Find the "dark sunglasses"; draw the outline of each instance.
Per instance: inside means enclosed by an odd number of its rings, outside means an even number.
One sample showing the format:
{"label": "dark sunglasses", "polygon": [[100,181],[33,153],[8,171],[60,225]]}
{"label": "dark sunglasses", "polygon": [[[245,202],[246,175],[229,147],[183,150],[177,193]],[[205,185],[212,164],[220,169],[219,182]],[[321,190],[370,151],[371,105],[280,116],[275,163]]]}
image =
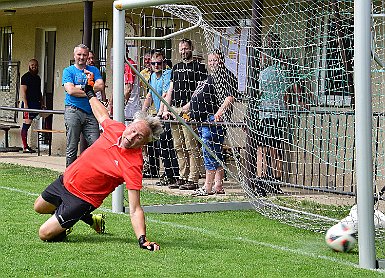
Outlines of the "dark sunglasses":
{"label": "dark sunglasses", "polygon": [[151,62],[151,65],[163,65],[164,62],[162,61],[160,62]]}

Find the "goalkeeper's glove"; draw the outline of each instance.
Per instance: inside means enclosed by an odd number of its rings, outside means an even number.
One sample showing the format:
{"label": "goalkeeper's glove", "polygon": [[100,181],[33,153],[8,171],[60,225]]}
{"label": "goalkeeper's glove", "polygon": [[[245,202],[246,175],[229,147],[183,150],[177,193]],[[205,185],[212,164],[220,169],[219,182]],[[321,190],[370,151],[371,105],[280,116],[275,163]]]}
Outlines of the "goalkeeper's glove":
{"label": "goalkeeper's glove", "polygon": [[82,85],[82,88],[86,95],[88,99],[91,99],[92,97],[96,97],[96,96],[93,89],[94,85],[94,74],[91,72],[90,71],[87,75],[87,83],[84,85]]}
{"label": "goalkeeper's glove", "polygon": [[160,250],[160,246],[155,242],[151,242],[147,241],[146,237],[145,235],[141,235],[138,240],[139,244],[140,247],[147,250],[152,251]]}
{"label": "goalkeeper's glove", "polygon": [[96,97],[96,95],[94,91],[92,86],[87,84],[86,85],[82,85],[82,89],[85,93],[88,99],[91,99],[92,97]]}

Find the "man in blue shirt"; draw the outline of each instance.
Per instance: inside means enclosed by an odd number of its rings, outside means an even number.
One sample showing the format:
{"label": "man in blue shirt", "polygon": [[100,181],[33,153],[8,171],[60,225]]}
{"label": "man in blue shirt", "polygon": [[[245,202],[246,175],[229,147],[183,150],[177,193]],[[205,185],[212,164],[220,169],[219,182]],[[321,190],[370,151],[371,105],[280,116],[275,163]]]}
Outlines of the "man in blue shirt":
{"label": "man in blue shirt", "polygon": [[89,48],[85,44],[80,44],[74,48],[74,54],[75,64],[65,68],[63,72],[62,83],[65,89],[65,111],[64,115],[66,130],[67,141],[66,154],[66,166],[69,166],[77,157],[78,144],[80,139],[80,134],[82,133],[89,147],[99,136],[99,125],[92,112],[91,107],[84,91],[84,87],[87,82],[87,74],[92,73],[94,76],[95,83],[94,88],[95,91],[104,91],[104,83],[100,72],[96,67],[87,65],[87,60],[89,52]]}
{"label": "man in blue shirt", "polygon": [[[148,148],[150,155],[157,157],[161,156],[164,166],[165,172],[160,181],[155,184],[162,186],[167,186],[176,182],[176,179],[179,175],[178,164],[175,153],[173,143],[170,124],[166,122],[164,125],[164,133],[161,134],[159,141],[153,142],[154,146],[153,148]],[[152,73],[149,80],[149,84],[155,89],[157,93],[163,97],[166,95],[170,85],[171,75],[172,70],[166,67],[164,56],[163,52],[156,52],[152,54],[151,61],[151,65]],[[143,111],[147,111],[153,102],[155,107],[158,116],[161,117],[163,110],[163,104],[157,95],[151,90],[150,90],[147,95],[142,108]],[[150,153],[151,149],[155,150],[151,153]]]}

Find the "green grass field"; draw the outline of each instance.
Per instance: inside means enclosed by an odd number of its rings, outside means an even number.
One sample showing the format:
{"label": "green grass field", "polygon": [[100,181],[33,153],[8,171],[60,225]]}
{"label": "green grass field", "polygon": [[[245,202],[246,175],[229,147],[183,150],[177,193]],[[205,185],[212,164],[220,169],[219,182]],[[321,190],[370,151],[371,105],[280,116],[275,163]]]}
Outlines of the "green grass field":
{"label": "green grass field", "polygon": [[[158,242],[161,246],[161,250],[155,253],[140,249],[134,236],[128,215],[110,213],[110,197],[99,211],[103,210],[106,215],[106,235],[98,235],[82,222],[77,224],[66,242],[56,243],[48,243],[40,241],[37,235],[38,228],[49,216],[39,215],[33,211],[33,203],[35,199],[48,184],[56,178],[58,173],[46,170],[0,163],[0,217],[1,221],[0,238],[0,277],[385,277],[385,272],[364,270],[357,267],[358,259],[357,249],[347,254],[332,252],[324,243],[324,235],[298,229],[264,218],[254,211],[241,211],[210,213],[182,214],[146,214],[149,239]],[[144,203],[151,204],[151,200],[169,202],[186,202],[186,198],[162,195],[152,191],[143,190]]]}

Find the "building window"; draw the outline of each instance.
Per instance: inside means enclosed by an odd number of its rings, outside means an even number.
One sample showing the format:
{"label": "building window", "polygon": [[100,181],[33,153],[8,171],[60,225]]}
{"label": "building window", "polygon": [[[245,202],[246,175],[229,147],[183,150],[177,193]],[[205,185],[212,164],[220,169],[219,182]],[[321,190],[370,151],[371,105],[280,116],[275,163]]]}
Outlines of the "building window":
{"label": "building window", "polygon": [[10,87],[10,64],[12,60],[12,29],[9,25],[9,27],[0,27],[0,62],[1,60],[0,69],[0,89],[4,90],[8,90]]}
{"label": "building window", "polygon": [[[175,22],[174,18],[167,16],[143,15],[142,29],[143,27],[142,33],[147,37],[162,37],[171,33],[175,32]],[[166,39],[164,40],[160,40],[148,41],[142,42],[142,47],[146,53],[150,49],[159,49],[163,51],[167,60],[171,62],[172,54],[172,39]],[[152,28],[148,28],[149,25]],[[142,55],[143,57],[144,53],[143,51]]]}
{"label": "building window", "polygon": [[351,106],[354,102],[352,93],[353,89],[353,81],[351,77],[353,69],[353,24],[349,18],[339,21],[345,23],[345,25],[337,25],[337,19],[330,15],[322,17],[319,39],[318,62],[319,71],[317,75],[318,84],[317,89],[319,97],[319,105],[334,106]]}
{"label": "building window", "polygon": [[104,82],[105,80],[106,75],[107,53],[107,39],[108,33],[107,22],[105,21],[96,21],[98,22],[93,22],[93,32],[92,37],[93,39],[92,44],[92,48],[91,48],[94,52],[96,65],[99,69],[102,75]]}

